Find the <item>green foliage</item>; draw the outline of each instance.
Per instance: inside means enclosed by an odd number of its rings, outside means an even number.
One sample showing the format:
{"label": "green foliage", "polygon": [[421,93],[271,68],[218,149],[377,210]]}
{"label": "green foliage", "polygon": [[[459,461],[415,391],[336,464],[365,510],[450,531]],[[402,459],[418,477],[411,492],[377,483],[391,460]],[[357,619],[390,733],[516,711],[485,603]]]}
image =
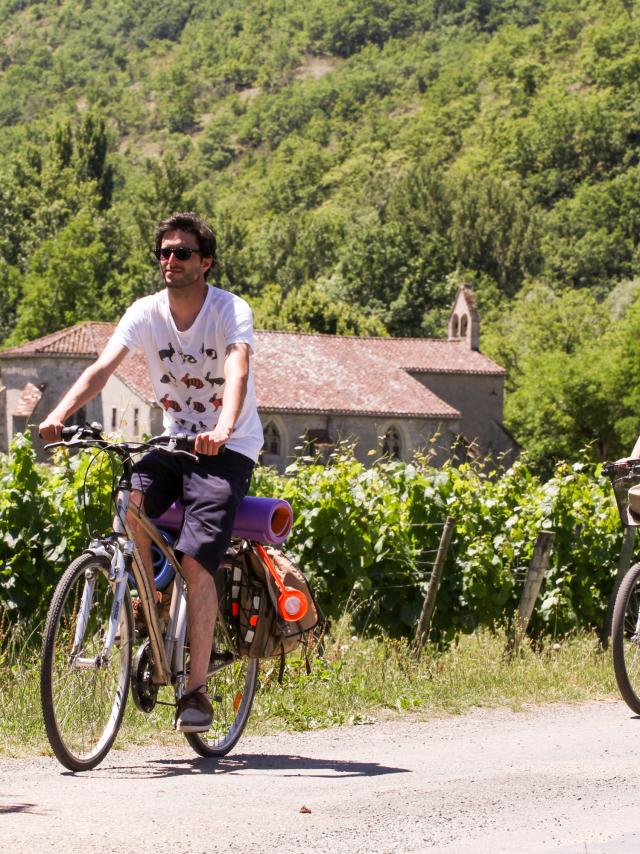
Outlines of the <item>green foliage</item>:
{"label": "green foliage", "polygon": [[82,506],[90,457],[84,454],[71,459],[60,457],[60,466],[53,468],[37,465],[29,438],[19,433],[12,444],[11,453],[0,460],[0,605],[15,615],[38,619],[44,618],[55,583],[67,564],[83,550],[87,540],[86,520],[90,522],[90,529],[103,530],[107,520],[112,471],[95,467],[88,477],[88,494],[94,498],[93,508],[87,517]]}
{"label": "green foliage", "polygon": [[[92,193],[99,212],[111,212],[112,238],[130,252],[115,253],[107,271],[83,270],[93,303],[103,305],[103,291],[136,295],[151,285],[145,259],[156,219],[179,207],[196,207],[216,222],[221,234],[221,263],[217,281],[256,297],[271,282],[287,294],[332,281],[335,294],[365,316],[374,316],[392,334],[439,334],[450,294],[445,283],[456,270],[487,277],[502,295],[513,296],[530,277],[541,275],[552,285],[598,288],[598,297],[635,270],[637,249],[637,171],[639,130],[636,15],[623,3],[459,0],[348,0],[313,0],[305,5],[269,0],[207,3],[202,0],[155,4],[44,0],[36,4],[5,4],[1,31],[7,35],[0,64],[0,148],[5,154],[0,260],[28,275],[32,253],[61,234]],[[0,319],[10,331],[23,300],[42,306],[46,287],[36,288],[37,269]],[[335,324],[321,309],[302,322],[323,330]],[[13,340],[33,334],[34,324],[24,320]],[[115,319],[121,302],[111,297],[106,304]]]}
{"label": "green foliage", "polygon": [[508,369],[505,421],[525,446],[529,459],[540,473],[550,475],[559,459],[577,459],[586,449],[593,460],[602,461],[629,455],[639,431],[637,382],[639,304],[636,281],[622,281],[605,303],[599,303],[589,292],[552,289],[540,283],[531,284],[522,290],[509,309],[495,314],[483,339],[484,349]]}
{"label": "green foliage", "polygon": [[[506,422],[540,470],[548,474],[561,456],[571,458],[589,443],[600,457],[620,450],[633,431],[632,390],[605,364],[603,353],[620,350],[627,322],[620,313],[621,334],[591,320],[619,285],[636,275],[640,253],[640,63],[637,52],[640,23],[637,3],[618,0],[472,0],[311,0],[303,5],[287,0],[183,0],[171,3],[50,0],[26,4],[4,1],[0,21],[0,152],[5,155],[0,168],[0,341],[13,344],[85,318],[115,320],[131,300],[158,287],[151,253],[154,224],[174,209],[196,209],[216,224],[221,254],[212,280],[253,300],[259,324],[267,328],[362,334],[442,336],[455,286],[466,279],[476,286],[483,318],[483,348],[500,360],[506,354],[510,388]],[[497,330],[519,328],[521,340],[509,331],[501,344]],[[549,293],[549,329],[542,327]],[[587,395],[594,403],[573,405]]]}
{"label": "green foliage", "polygon": [[376,335],[385,336],[387,332],[381,321],[374,316],[366,316],[364,312],[353,308],[348,302],[332,297],[329,292],[318,285],[308,284],[290,292],[285,296],[277,285],[267,286],[262,295],[253,301],[254,321],[258,328],[269,330],[310,332],[345,335]]}
{"label": "green foliage", "polygon": [[[88,210],[79,212],[54,239],[43,241],[32,257],[29,271],[23,283],[25,295],[19,307],[16,324],[12,339],[18,341],[36,338],[40,335],[59,330],[82,320],[104,320],[104,286],[109,263],[109,253],[101,235],[96,212]],[[42,307],[48,305],[48,312],[43,317]]]}
{"label": "green foliage", "polygon": [[[455,520],[455,535],[447,561],[432,629],[434,638],[445,639],[482,627],[507,624],[515,611],[538,531],[546,528],[556,531],[556,543],[536,617],[537,630],[556,633],[601,625],[612,586],[621,539],[619,521],[608,483],[601,479],[599,469],[581,463],[559,466],[544,484],[524,463],[518,463],[495,479],[472,467],[434,469],[422,457],[409,464],[382,459],[368,469],[355,459],[349,446],[339,448],[327,467],[303,457],[283,476],[260,466],[255,473],[254,492],[288,499],[294,508],[295,523],[286,546],[311,578],[324,614],[335,620],[348,611],[359,630],[412,636],[445,520],[450,514]],[[56,578],[87,543],[87,532],[105,532],[110,524],[112,473],[108,458],[60,454],[54,467],[37,465],[27,437],[18,436],[9,455],[0,459],[0,605],[25,617],[44,615]]]}
{"label": "green foliage", "polygon": [[359,631],[376,626],[397,635],[413,633],[446,516],[455,519],[455,535],[447,561],[432,629],[434,638],[449,638],[477,627],[505,625],[515,612],[538,531],[547,528],[557,532],[556,544],[535,619],[538,630],[562,634],[577,626],[601,627],[612,586],[621,539],[620,523],[608,483],[599,478],[599,470],[581,463],[570,466],[562,463],[545,484],[523,463],[517,463],[496,480],[471,467],[433,469],[422,459],[410,464],[381,461],[368,470],[343,447],[327,468],[302,459],[281,479],[268,469],[257,470],[256,492],[288,498],[297,516],[287,546],[312,579],[324,612],[336,620],[345,609],[352,614]]}

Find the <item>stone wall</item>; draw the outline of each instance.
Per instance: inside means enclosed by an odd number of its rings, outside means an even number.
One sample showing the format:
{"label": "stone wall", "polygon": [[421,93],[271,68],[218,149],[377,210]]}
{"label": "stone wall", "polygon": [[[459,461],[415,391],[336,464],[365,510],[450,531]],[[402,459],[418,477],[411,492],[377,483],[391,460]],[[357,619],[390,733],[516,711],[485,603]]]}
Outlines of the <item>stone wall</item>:
{"label": "stone wall", "polygon": [[357,416],[293,413],[276,413],[260,410],[262,425],[266,429],[269,423],[274,424],[280,438],[280,454],[264,453],[262,460],[265,464],[274,465],[281,471],[299,454],[304,443],[303,437],[310,431],[317,431],[329,437],[334,443],[341,440],[354,440],[356,457],[367,465],[381,453],[381,439],[390,428],[395,428],[400,440],[400,458],[409,461],[417,450],[429,450],[433,453],[434,465],[440,465],[450,456],[452,441],[460,431],[459,420],[440,421],[433,419],[405,418],[383,418],[371,416]]}
{"label": "stone wall", "polygon": [[482,454],[500,455],[508,451],[516,455],[519,449],[514,441],[502,428],[504,397],[504,376],[497,375],[414,373],[415,377],[443,400],[461,412],[460,431],[468,441],[476,441]]}
{"label": "stone wall", "polygon": [[[56,405],[68,389],[94,359],[88,358],[39,355],[33,358],[10,359],[0,360],[4,392],[0,392],[0,450],[6,451],[14,433],[25,428],[25,419],[14,419],[14,412],[25,386],[29,382],[38,387],[44,386],[42,397],[29,420],[29,424],[38,424]],[[108,433],[112,430],[113,409],[116,410],[116,430],[126,439],[138,438],[143,434],[157,435],[163,431],[161,407],[155,403],[151,405],[141,399],[114,374],[101,393],[84,407],[84,411],[73,417],[72,421],[98,421]],[[40,459],[45,459],[46,455],[36,430],[31,429],[33,444]],[[137,431],[134,425],[137,419]]]}
{"label": "stone wall", "polygon": [[118,432],[125,440],[132,440],[139,439],[143,434],[157,435],[163,431],[161,407],[155,403],[151,405],[144,401],[114,374],[109,380],[102,392],[102,414],[100,419],[106,432]]}
{"label": "stone wall", "polygon": [[[34,358],[6,359],[0,360],[0,367],[2,374],[2,383],[6,389],[4,400],[0,399],[0,417],[3,426],[4,438],[0,431],[1,450],[5,451],[16,429],[24,429],[24,420],[14,422],[14,414],[25,385],[29,382],[38,387],[42,387],[42,397],[28,420],[29,425],[37,425],[49,413],[80,374],[93,360],[89,358],[40,355]],[[89,421],[100,420],[102,416],[102,407],[100,397],[85,406],[85,419]],[[34,427],[31,431],[35,448],[39,458],[44,459],[43,444],[37,435],[37,431]]]}

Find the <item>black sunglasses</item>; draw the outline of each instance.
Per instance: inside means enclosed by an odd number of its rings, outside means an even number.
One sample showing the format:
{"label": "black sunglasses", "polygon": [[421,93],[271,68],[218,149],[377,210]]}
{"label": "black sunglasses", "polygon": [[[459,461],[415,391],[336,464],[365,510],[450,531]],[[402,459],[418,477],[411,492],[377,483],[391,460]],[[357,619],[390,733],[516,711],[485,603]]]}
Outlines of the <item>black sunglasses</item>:
{"label": "black sunglasses", "polygon": [[158,258],[162,257],[164,259],[168,260],[172,254],[180,261],[185,261],[189,259],[193,253],[201,254],[200,250],[184,246],[173,247],[169,246],[163,246],[158,251]]}

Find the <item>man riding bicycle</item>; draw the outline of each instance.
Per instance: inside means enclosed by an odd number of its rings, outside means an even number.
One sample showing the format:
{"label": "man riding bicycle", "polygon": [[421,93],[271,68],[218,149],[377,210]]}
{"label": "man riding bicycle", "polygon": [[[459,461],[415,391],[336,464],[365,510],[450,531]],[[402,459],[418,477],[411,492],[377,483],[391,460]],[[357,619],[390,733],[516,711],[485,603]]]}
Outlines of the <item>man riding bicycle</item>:
{"label": "man riding bicycle", "polygon": [[[206,279],[216,260],[216,238],[211,228],[193,213],[175,213],[157,226],[155,248],[165,289],[136,301],[125,313],[102,353],[82,374],[38,428],[45,441],[58,441],[65,421],[98,393],[130,350],[141,349],[145,353],[156,398],[163,408],[165,433],[193,433],[198,462],[152,451],[134,466],[132,501],[152,517],[158,517],[178,498],[185,507],[184,523],[174,549],[183,554],[181,564],[188,590],[188,621],[190,644],[190,674],[185,693],[179,703],[176,728],[184,732],[203,732],[210,728],[214,711],[204,690],[218,605],[214,575],[229,545],[236,508],[247,493],[253,468],[264,440],[257,410],[251,360],[253,341],[252,313],[242,298],[207,284]],[[153,584],[151,541],[132,512],[128,518],[147,573]]]}

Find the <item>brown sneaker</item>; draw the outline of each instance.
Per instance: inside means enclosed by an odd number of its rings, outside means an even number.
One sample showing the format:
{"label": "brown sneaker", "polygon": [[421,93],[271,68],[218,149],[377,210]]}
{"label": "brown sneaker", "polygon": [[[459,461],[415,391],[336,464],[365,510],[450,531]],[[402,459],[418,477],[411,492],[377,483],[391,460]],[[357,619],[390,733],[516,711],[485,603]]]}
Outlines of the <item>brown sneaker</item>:
{"label": "brown sneaker", "polygon": [[178,703],[176,719],[176,730],[180,732],[205,732],[210,728],[213,721],[213,708],[206,693],[200,688],[184,694]]}

